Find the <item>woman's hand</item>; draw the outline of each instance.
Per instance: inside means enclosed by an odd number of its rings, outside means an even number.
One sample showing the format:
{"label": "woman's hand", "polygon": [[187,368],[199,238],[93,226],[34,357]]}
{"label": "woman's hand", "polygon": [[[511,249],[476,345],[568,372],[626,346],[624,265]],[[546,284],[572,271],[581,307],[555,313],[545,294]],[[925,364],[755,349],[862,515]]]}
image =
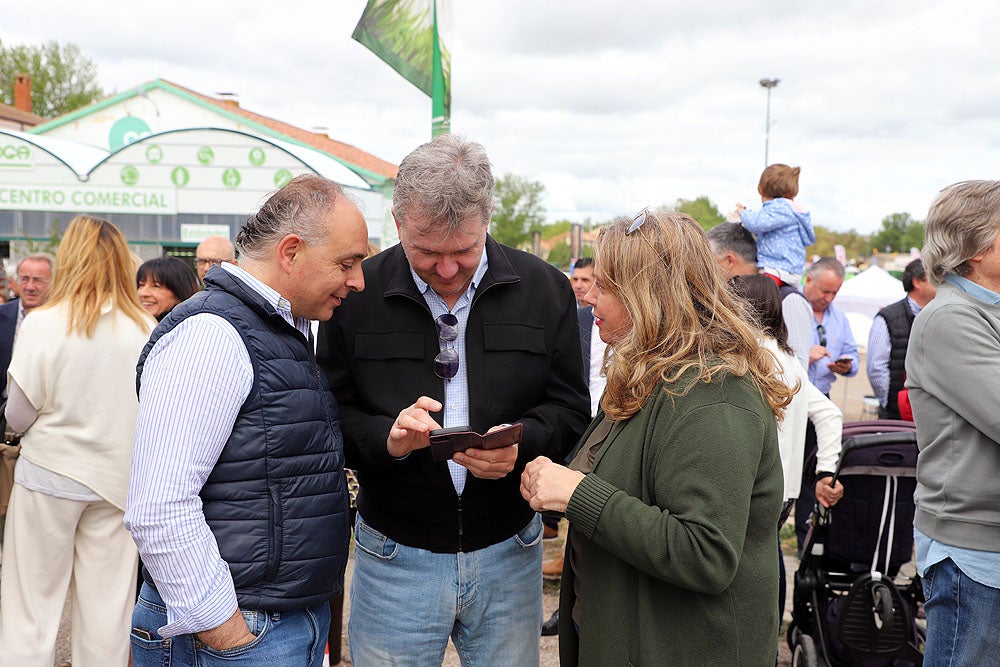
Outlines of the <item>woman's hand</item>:
{"label": "woman's hand", "polygon": [[521,477],[521,494],[535,511],[551,511],[564,512],[573,493],[584,477],[582,473],[567,468],[553,462],[545,457],[538,457],[527,465]]}
{"label": "woman's hand", "polygon": [[817,499],[823,507],[827,508],[831,507],[842,499],[844,492],[844,487],[838,480],[834,486],[832,477],[826,477],[816,481],[815,494]]}

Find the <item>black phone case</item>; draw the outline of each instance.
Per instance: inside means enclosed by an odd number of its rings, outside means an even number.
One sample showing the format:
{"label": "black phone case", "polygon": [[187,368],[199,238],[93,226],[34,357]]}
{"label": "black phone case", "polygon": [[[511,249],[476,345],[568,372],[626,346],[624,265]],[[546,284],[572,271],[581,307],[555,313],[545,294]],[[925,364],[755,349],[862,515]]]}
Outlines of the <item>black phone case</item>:
{"label": "black phone case", "polygon": [[484,449],[493,449],[512,445],[520,442],[522,431],[522,425],[518,423],[490,433],[482,435],[465,427],[455,427],[432,430],[429,435],[431,452],[433,460],[438,461],[450,460],[454,454],[471,448]]}

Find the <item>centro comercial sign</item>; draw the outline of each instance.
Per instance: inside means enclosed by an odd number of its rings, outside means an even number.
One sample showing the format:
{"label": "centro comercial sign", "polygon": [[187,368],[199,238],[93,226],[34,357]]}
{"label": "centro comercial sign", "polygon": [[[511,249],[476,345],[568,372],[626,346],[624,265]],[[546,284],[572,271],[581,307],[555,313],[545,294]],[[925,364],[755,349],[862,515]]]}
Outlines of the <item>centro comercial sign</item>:
{"label": "centro comercial sign", "polygon": [[177,211],[176,192],[169,188],[68,187],[46,186],[23,187],[0,185],[0,209],[16,210],[82,212],[133,214],[175,215]]}

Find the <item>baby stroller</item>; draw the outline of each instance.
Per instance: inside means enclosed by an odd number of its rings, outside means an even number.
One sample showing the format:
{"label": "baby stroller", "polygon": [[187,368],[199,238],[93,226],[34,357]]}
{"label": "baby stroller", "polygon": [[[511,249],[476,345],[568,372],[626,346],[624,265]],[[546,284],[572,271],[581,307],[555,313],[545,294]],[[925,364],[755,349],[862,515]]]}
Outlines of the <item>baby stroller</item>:
{"label": "baby stroller", "polygon": [[912,422],[884,420],[843,424],[843,448],[835,479],[840,479],[846,488],[843,500],[829,510],[816,506],[794,579],[792,619],[787,636],[795,667],[837,667],[850,665],[911,667],[922,665],[923,632],[915,624],[916,609],[923,598],[919,578],[900,576],[900,568],[912,559],[915,476],[917,452],[915,427]]}

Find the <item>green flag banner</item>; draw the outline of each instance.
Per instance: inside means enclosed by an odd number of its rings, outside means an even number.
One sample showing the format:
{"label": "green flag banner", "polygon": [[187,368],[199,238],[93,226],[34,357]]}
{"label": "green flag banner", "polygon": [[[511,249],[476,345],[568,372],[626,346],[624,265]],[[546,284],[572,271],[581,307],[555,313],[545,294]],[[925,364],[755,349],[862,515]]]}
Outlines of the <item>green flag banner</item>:
{"label": "green flag banner", "polygon": [[440,26],[446,24],[444,13],[444,0],[368,0],[367,6],[351,37],[368,48],[419,89],[432,98],[432,136],[448,132],[450,119],[450,56],[446,41],[441,35]]}

